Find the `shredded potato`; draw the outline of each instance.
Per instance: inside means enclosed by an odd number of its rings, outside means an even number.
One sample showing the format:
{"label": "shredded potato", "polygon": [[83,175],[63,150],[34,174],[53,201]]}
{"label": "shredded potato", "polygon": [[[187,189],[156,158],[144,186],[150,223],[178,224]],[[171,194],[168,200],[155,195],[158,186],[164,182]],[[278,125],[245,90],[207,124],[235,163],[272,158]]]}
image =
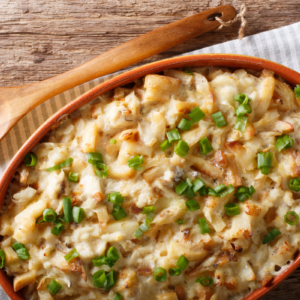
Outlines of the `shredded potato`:
{"label": "shredded potato", "polygon": [[[299,191],[289,189],[289,180],[300,177],[299,128],[300,114],[295,94],[290,86],[267,69],[256,73],[231,69],[200,67],[187,69],[167,70],[159,74],[150,74],[126,87],[119,87],[80,109],[64,123],[50,133],[33,150],[38,160],[35,166],[20,165],[8,191],[7,202],[0,215],[0,246],[6,258],[4,269],[13,279],[14,291],[24,290],[24,298],[37,300],[90,299],[114,300],[117,292],[126,300],[218,300],[241,299],[251,291],[267,284],[294,259],[300,244],[300,224],[294,217],[300,214]],[[239,103],[234,98],[244,93],[252,110],[245,115],[247,119],[244,130],[236,126]],[[114,282],[107,290],[94,284],[93,275],[100,270],[107,276],[113,270],[117,272]],[[257,155],[265,155],[272,152],[267,174],[258,164]],[[276,143],[284,133],[294,141],[279,152]],[[56,295],[51,295],[48,286],[53,279],[62,286]],[[58,234],[54,234],[57,223],[47,219],[48,212],[64,225]],[[212,114],[221,112],[226,124],[217,127],[218,123]],[[158,267],[166,269],[165,278],[158,280],[156,272]],[[74,247],[78,254],[68,262],[65,257]],[[183,268],[178,276],[170,276],[169,268]],[[271,229],[280,230],[278,235],[265,242]],[[186,268],[176,262],[182,255],[189,261]],[[22,254],[16,249],[15,242],[21,243],[27,250]],[[196,189],[195,179],[201,179],[206,188]],[[109,255],[112,246],[118,254],[114,262]],[[71,222],[67,222],[67,201],[71,202],[70,214]],[[289,221],[285,221],[286,214],[292,211]],[[68,158],[74,159],[69,164],[63,165]],[[51,172],[46,169],[61,166]],[[169,144],[171,130],[174,138]],[[201,109],[200,116],[192,115]]]}

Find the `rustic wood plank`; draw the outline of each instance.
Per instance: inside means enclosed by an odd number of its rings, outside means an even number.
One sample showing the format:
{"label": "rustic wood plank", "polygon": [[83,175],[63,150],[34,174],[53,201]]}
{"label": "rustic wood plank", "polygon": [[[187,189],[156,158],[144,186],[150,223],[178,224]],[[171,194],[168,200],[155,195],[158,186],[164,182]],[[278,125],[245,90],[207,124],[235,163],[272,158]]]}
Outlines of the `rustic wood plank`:
{"label": "rustic wood plank", "polygon": [[[170,0],[166,1],[158,0],[45,0],[36,1],[32,0],[0,0],[0,86],[13,86],[31,83],[51,77],[64,72],[84,62],[105,51],[139,35],[179,19],[218,5],[231,4],[238,8],[244,2],[248,8],[247,16],[248,24],[245,34],[250,35],[276,28],[300,21],[300,0],[232,0],[201,0]],[[147,60],[142,63],[169,57],[237,38],[239,23],[234,26],[203,35]],[[292,275],[266,296],[261,299],[266,300],[281,300],[287,297],[291,300],[300,299],[300,268]]]}

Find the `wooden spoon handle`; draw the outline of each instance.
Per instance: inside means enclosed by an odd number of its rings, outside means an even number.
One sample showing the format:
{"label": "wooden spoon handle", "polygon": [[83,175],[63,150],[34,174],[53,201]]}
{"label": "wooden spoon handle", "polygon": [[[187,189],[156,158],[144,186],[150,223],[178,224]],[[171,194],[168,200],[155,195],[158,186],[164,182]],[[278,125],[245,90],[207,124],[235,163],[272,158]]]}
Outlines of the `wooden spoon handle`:
{"label": "wooden spoon handle", "polygon": [[[77,67],[65,73],[40,82],[25,86],[13,88],[1,88],[0,97],[0,114],[0,139],[4,136],[13,125],[23,116],[32,109],[46,100],[69,89],[93,79],[114,72],[138,62],[177,45],[183,42],[216,28],[221,24],[218,21],[214,20],[213,15],[220,14],[223,21],[228,21],[235,17],[236,13],[234,7],[229,5],[225,5],[202,12],[183,19],[162,27],[131,40],[112,49]],[[4,113],[5,109],[10,111]],[[4,126],[7,129],[3,130]]]}

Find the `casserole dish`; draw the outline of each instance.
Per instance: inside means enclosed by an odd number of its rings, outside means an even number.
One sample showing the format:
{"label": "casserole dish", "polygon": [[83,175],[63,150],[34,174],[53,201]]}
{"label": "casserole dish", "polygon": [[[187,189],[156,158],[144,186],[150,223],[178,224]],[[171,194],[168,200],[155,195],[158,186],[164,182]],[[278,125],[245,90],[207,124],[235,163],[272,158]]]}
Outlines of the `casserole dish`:
{"label": "casserole dish", "polygon": [[[7,169],[0,183],[0,202],[3,206],[6,191],[15,171],[26,155],[43,137],[67,115],[71,114],[82,106],[98,96],[119,86],[122,86],[135,80],[147,74],[159,72],[166,69],[173,68],[179,68],[189,66],[195,67],[206,66],[220,66],[234,68],[242,68],[258,70],[267,69],[273,71],[280,76],[293,85],[295,85],[300,82],[300,75],[294,71],[272,62],[257,58],[237,55],[213,54],[201,55],[189,56],[165,60],[148,65],[132,70],[121,75],[100,85],[71,103],[57,113],[41,126],[16,155]],[[261,288],[257,290],[245,299],[257,299],[274,287],[296,269],[299,263],[299,256],[295,261],[283,272],[273,280],[271,284],[267,287]],[[23,299],[21,295],[13,292],[12,286],[9,280],[4,273],[1,273],[0,282],[8,294],[13,299]]]}

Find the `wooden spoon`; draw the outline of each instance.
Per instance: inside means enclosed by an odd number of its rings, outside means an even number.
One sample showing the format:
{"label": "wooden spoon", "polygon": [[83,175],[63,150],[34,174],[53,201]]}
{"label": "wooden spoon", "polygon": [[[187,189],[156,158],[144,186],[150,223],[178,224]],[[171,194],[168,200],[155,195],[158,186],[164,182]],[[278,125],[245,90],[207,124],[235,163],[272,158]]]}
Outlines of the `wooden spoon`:
{"label": "wooden spoon", "polygon": [[27,113],[35,107],[50,98],[76,86],[101,76],[109,74],[136,63],[144,59],[166,50],[188,40],[218,27],[220,23],[214,19],[215,14],[220,16],[224,22],[233,19],[236,14],[235,8],[229,5],[225,5],[202,12],[172,23],[145,34],[118,46],[67,72],[49,79],[43,81],[28,85],[17,87],[0,88],[0,140],[4,137],[13,126]]}

